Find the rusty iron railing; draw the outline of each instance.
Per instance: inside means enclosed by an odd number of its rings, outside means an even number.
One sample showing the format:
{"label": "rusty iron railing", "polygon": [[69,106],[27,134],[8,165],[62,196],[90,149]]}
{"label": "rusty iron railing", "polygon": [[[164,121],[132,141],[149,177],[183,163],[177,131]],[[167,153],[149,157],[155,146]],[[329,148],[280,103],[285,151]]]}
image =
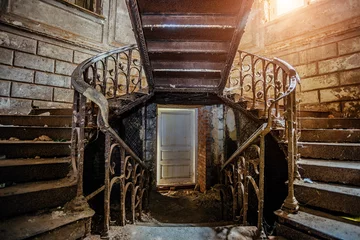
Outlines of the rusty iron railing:
{"label": "rusty iron railing", "polygon": [[[149,186],[149,171],[147,167],[144,163],[134,152],[119,136],[109,124],[109,105],[108,101],[117,101],[127,95],[137,92],[143,92],[146,85],[146,80],[143,76],[143,70],[138,51],[135,45],[132,45],[100,54],[84,61],[75,69],[72,75],[72,84],[75,90],[74,95],[72,130],[72,163],[74,171],[78,178],[77,193],[77,199],[84,202],[89,200],[104,190],[104,238],[108,234],[110,219],[110,198],[112,189],[115,184],[120,184],[121,193],[120,200],[120,224],[125,225],[126,221],[125,206],[130,204],[131,214],[131,222],[135,221],[136,210],[141,213],[145,198],[148,200]],[[105,174],[104,185],[87,196],[83,197],[83,180],[84,150],[86,143],[94,132],[101,130],[105,135],[105,150],[104,154],[105,162]],[[128,192],[130,192],[130,202],[126,203]]]}
{"label": "rusty iron railing", "polygon": [[233,219],[238,220],[242,219],[243,224],[247,224],[248,218],[247,214],[248,208],[248,204],[249,184],[251,184],[255,191],[258,203],[258,207],[257,225],[260,236],[264,234],[263,227],[264,183],[265,151],[265,136],[273,129],[283,129],[281,139],[287,144],[288,176],[288,195],[283,204],[282,208],[290,212],[296,212],[298,209],[298,203],[294,195],[294,187],[293,183],[297,169],[296,166],[296,161],[298,157],[297,150],[297,121],[296,86],[300,81],[299,77],[294,68],[282,60],[275,58],[272,60],[244,52],[239,51],[237,58],[238,60],[233,63],[233,67],[229,78],[227,87],[224,94],[227,95],[234,93],[238,95],[238,100],[236,104],[230,99],[224,99],[230,106],[241,105],[249,105],[250,109],[260,109],[260,118],[267,119],[232,155],[222,166],[222,174],[223,186],[222,195],[224,199],[231,192],[232,210]]}

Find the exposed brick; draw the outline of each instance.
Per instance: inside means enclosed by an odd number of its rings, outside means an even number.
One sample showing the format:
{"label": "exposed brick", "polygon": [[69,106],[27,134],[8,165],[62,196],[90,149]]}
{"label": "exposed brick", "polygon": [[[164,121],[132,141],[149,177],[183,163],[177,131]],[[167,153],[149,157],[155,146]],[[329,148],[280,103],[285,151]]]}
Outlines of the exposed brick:
{"label": "exposed brick", "polygon": [[353,86],[348,86],[337,88],[330,89],[320,90],[320,98],[321,102],[328,102],[344,100],[356,100],[360,99],[360,87],[359,85],[355,85]]}
{"label": "exposed brick", "polygon": [[360,118],[360,101],[348,101],[343,103],[343,110],[345,117],[354,118]]}
{"label": "exposed brick", "polygon": [[57,59],[56,64],[55,73],[67,75],[70,77],[74,70],[77,66],[76,64],[66,63],[68,62],[58,61]]}
{"label": "exposed brick", "polygon": [[358,68],[360,67],[360,53],[355,53],[357,54],[348,55],[328,60],[321,61],[318,63],[319,71],[320,74],[327,73],[344,70]]}
{"label": "exposed brick", "polygon": [[91,57],[93,56],[89,54],[76,51],[74,51],[74,63],[78,64]]}
{"label": "exposed brick", "polygon": [[10,96],[10,90],[11,82],[7,81],[1,81],[0,79],[0,96]]}
{"label": "exposed brick", "polygon": [[54,101],[61,102],[73,102],[73,94],[74,94],[73,90],[69,89],[54,88]]}
{"label": "exposed brick", "polygon": [[50,72],[54,72],[54,60],[51,59],[38,56],[20,52],[15,52],[15,60],[14,65],[17,66],[22,67],[39,70]]}
{"label": "exposed brick", "polygon": [[356,84],[360,84],[360,69],[355,69],[357,70],[354,70],[343,72],[340,73],[340,83],[341,85]]}
{"label": "exposed brick", "polygon": [[334,112],[340,112],[341,110],[340,106],[340,102],[333,102],[331,103],[326,103],[308,104],[302,104],[300,105],[300,109],[306,111],[318,111],[322,112],[327,111]]}
{"label": "exposed brick", "polygon": [[13,59],[13,51],[8,49],[2,48],[0,48],[0,63],[6,64],[8,65],[12,65]]}
{"label": "exposed brick", "polygon": [[3,79],[16,81],[25,82],[32,82],[34,77],[34,71],[32,70],[23,69],[19,68],[12,67],[10,66],[0,65],[0,78]]}
{"label": "exposed brick", "polygon": [[299,54],[297,53],[290,53],[292,54],[285,55],[280,57],[280,59],[281,59],[292,65],[298,65],[300,63],[299,58]]}
{"label": "exposed brick", "polygon": [[298,98],[301,99],[301,103],[305,104],[308,103],[319,103],[318,91],[310,91],[308,92],[300,92],[302,93],[298,94]]}
{"label": "exposed brick", "polygon": [[336,43],[331,43],[333,44],[330,44],[314,48],[310,49],[300,52],[300,62],[303,63],[307,63],[319,60],[333,57],[337,56],[337,48]]}
{"label": "exposed brick", "polygon": [[301,87],[302,91],[306,91],[311,90],[325,88],[336,86],[340,85],[339,84],[339,78],[337,73],[333,74],[325,75],[320,76],[303,79],[302,79],[301,83]]}
{"label": "exposed brick", "polygon": [[32,109],[31,104],[32,101],[30,100],[21,99],[5,98],[0,97],[0,114],[28,114],[31,110]]}
{"label": "exposed brick", "polygon": [[60,75],[53,74],[41,72],[36,72],[35,77],[35,83],[37,83],[45,85],[56,86],[61,87],[65,87],[69,88],[71,83],[71,77]]}
{"label": "exposed brick", "polygon": [[39,42],[38,47],[38,55],[44,56],[56,59],[72,62],[73,56],[73,50],[50,44],[42,42]]}
{"label": "exposed brick", "polygon": [[33,105],[41,108],[72,108],[73,104],[71,103],[66,103],[52,102],[46,101],[34,100],[33,103]]}
{"label": "exposed brick", "polygon": [[51,100],[52,96],[52,88],[50,87],[45,86],[41,86],[33,84],[17,83],[14,82],[12,86],[11,95],[13,97],[44,100]]}
{"label": "exposed brick", "polygon": [[355,52],[359,52],[360,50],[360,35],[359,37],[348,39],[341,41],[338,44],[339,53],[340,55],[347,54]]}
{"label": "exposed brick", "polygon": [[6,32],[1,31],[0,34],[0,46],[4,46],[4,47],[13,49],[25,52],[32,53],[36,54],[36,40],[31,39],[23,37]]}
{"label": "exposed brick", "polygon": [[317,73],[317,67],[316,63],[309,63],[311,64],[301,65],[296,67],[295,69],[298,73],[300,77],[300,78],[304,78],[316,75]]}

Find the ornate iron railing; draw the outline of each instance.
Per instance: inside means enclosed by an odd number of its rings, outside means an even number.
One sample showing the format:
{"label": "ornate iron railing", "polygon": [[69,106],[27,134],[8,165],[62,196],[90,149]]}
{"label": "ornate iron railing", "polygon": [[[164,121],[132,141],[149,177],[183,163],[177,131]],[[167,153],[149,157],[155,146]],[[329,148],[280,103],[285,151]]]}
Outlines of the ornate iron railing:
{"label": "ornate iron railing", "polygon": [[261,113],[260,117],[267,119],[232,155],[223,165],[221,170],[222,174],[223,186],[222,194],[224,199],[231,193],[232,213],[234,220],[238,220],[242,219],[243,224],[247,224],[247,220],[249,185],[250,183],[254,188],[258,202],[258,207],[257,225],[260,236],[263,232],[264,177],[265,157],[265,136],[274,128],[283,130],[282,139],[287,146],[288,174],[288,195],[282,207],[288,211],[295,212],[298,210],[298,203],[294,195],[294,188],[293,183],[296,169],[296,161],[298,157],[297,150],[297,121],[296,86],[300,81],[299,77],[294,68],[287,63],[279,59],[275,58],[272,60],[244,52],[238,51],[238,61],[235,61],[230,75],[228,87],[225,91],[225,95],[237,94],[239,99],[236,103],[231,100],[225,98],[224,101],[229,105],[237,108],[241,110],[243,106],[249,104],[239,104],[244,102],[250,103],[250,109],[259,109]]}
{"label": "ornate iron railing", "polygon": [[[110,219],[110,198],[113,185],[119,182],[121,191],[120,202],[120,223],[125,226],[126,220],[125,207],[126,205],[127,193],[130,192],[130,197],[131,221],[134,223],[137,209],[141,213],[143,205],[143,199],[148,198],[149,180],[149,173],[146,165],[119,136],[109,124],[109,105],[108,101],[117,101],[125,96],[135,92],[143,92],[147,84],[144,76],[139,54],[135,44],[100,54],[84,61],[75,69],[72,75],[72,84],[75,90],[74,95],[72,130],[72,143],[71,152],[73,169],[78,178],[77,193],[77,201],[87,201],[104,190],[104,236],[108,234]],[[105,164],[105,174],[104,185],[84,198],[83,185],[84,151],[86,143],[100,130],[105,134],[105,150],[104,154]]]}

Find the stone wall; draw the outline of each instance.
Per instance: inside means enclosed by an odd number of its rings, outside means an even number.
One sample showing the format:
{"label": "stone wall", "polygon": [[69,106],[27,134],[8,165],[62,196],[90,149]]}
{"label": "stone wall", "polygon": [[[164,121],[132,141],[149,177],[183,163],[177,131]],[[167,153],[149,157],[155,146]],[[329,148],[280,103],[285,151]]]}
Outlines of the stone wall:
{"label": "stone wall", "polygon": [[135,42],[125,2],[121,0],[103,0],[103,10],[102,15],[95,14],[70,4],[62,0],[0,0],[0,17],[0,114],[28,114],[32,106],[45,107],[71,107],[73,95],[70,76],[75,67],[84,60],[100,52],[130,44]]}
{"label": "stone wall", "polygon": [[360,0],[317,0],[309,5],[274,19],[267,19],[266,9],[264,7],[264,1],[255,1],[252,12],[239,48],[248,52],[270,57],[278,57],[284,59],[294,66],[301,76],[301,88],[298,92],[302,102],[302,109],[321,110],[330,110],[336,115],[347,117],[360,117],[360,8]]}

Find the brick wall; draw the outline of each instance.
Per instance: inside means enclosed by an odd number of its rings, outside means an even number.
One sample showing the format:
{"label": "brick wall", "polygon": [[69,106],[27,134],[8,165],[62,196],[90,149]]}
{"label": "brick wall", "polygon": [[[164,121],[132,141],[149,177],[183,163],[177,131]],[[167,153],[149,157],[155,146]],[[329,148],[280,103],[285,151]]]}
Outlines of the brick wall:
{"label": "brick wall", "polygon": [[360,117],[360,2],[349,0],[340,1],[334,0],[322,0],[315,3],[273,20],[264,22],[264,16],[263,7],[260,2],[256,2],[239,49],[269,57],[279,57],[287,61],[295,67],[301,78],[301,92],[298,88],[298,95],[301,99],[303,109],[316,110],[330,110],[336,115],[347,117]]}
{"label": "brick wall", "polygon": [[44,38],[24,36],[4,31],[0,31],[0,93],[0,113],[11,114],[27,114],[31,109],[31,105],[42,107],[72,107],[73,95],[73,91],[71,88],[71,80],[70,76],[77,65],[82,61],[91,56],[88,51],[83,52],[79,49],[63,43]]}
{"label": "brick wall", "polygon": [[103,11],[98,15],[84,10],[78,7],[59,0],[34,0],[30,1],[10,0],[1,2],[0,19],[0,114],[27,114],[33,105],[41,107],[72,107],[73,92],[71,89],[70,76],[75,67],[84,60],[98,53],[130,44],[135,42],[125,1],[118,1],[102,0]]}
{"label": "brick wall", "polygon": [[200,187],[200,191],[203,192],[214,184],[218,183],[219,178],[218,174],[219,168],[224,158],[224,124],[223,105],[218,105],[216,106],[206,106],[198,108],[198,139],[197,182]]}

